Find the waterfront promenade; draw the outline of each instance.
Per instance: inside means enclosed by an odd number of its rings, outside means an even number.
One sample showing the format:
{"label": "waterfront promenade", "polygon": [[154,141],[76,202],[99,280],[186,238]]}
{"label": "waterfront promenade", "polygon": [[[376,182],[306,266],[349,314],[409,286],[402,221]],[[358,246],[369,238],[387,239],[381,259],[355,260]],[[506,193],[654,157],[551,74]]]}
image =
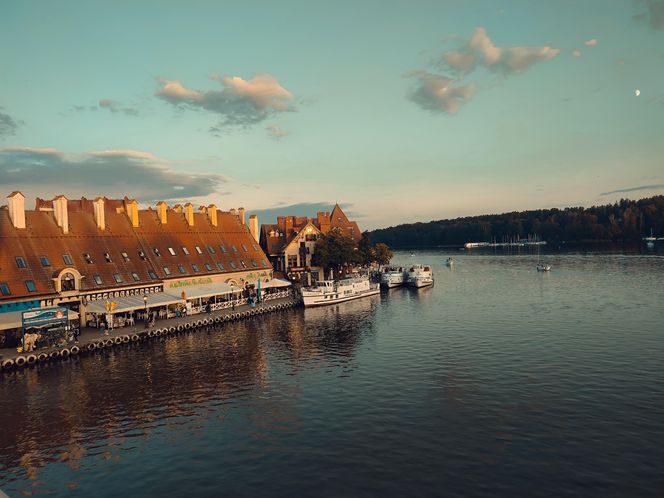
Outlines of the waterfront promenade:
{"label": "waterfront promenade", "polygon": [[157,319],[152,326],[146,328],[144,322],[137,322],[132,326],[118,328],[102,333],[100,329],[89,327],[82,327],[77,342],[71,342],[65,347],[42,348],[29,352],[17,352],[15,348],[7,348],[0,351],[0,363],[3,372],[37,363],[53,360],[65,359],[70,356],[90,353],[101,349],[125,345],[165,335],[170,335],[188,331],[195,331],[200,328],[248,318],[266,313],[274,312],[298,305],[300,300],[289,296],[265,300],[253,306],[249,304],[242,304],[213,311],[209,314],[203,312],[184,317],[176,318]]}

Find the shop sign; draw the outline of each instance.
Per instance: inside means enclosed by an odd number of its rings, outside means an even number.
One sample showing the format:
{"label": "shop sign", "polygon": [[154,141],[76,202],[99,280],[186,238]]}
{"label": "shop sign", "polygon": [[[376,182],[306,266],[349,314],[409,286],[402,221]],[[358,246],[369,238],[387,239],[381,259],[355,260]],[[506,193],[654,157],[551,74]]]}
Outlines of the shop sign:
{"label": "shop sign", "polygon": [[192,286],[197,285],[211,284],[213,281],[211,277],[202,277],[198,278],[169,282],[168,284],[170,288],[175,288]]}
{"label": "shop sign", "polygon": [[64,307],[55,307],[53,308],[45,308],[27,311],[22,311],[22,324],[23,328],[36,327],[40,327],[65,323],[67,322],[68,314],[68,309]]}

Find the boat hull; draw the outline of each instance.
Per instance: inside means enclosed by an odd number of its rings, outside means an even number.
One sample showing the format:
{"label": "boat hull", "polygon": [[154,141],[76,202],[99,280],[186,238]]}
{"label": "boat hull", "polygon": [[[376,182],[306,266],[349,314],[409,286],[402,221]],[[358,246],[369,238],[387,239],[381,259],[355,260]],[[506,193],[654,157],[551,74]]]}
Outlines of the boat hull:
{"label": "boat hull", "polygon": [[312,296],[303,295],[304,308],[323,306],[331,305],[349,301],[369,296],[375,295],[380,293],[380,288],[375,288],[371,289],[355,294],[334,298],[326,299],[327,295],[310,295]]}

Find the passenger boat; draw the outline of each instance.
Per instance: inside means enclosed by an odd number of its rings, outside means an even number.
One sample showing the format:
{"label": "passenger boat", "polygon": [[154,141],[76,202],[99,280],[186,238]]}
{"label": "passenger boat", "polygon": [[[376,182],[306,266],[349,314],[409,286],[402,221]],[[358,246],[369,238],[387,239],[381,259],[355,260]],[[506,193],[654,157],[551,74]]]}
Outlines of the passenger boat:
{"label": "passenger boat", "polygon": [[391,288],[400,286],[405,284],[406,280],[406,276],[405,271],[403,267],[386,267],[382,269],[380,276],[380,285],[384,287]]}
{"label": "passenger boat", "polygon": [[433,285],[434,281],[433,276],[433,272],[430,266],[426,265],[416,264],[411,267],[408,271],[407,276],[407,285],[414,287],[419,288],[428,286]]}
{"label": "passenger boat", "polygon": [[367,276],[356,276],[335,281],[329,280],[319,281],[315,287],[302,288],[302,294],[304,306],[309,307],[334,304],[373,295],[380,293],[380,288],[378,284],[372,284]]}

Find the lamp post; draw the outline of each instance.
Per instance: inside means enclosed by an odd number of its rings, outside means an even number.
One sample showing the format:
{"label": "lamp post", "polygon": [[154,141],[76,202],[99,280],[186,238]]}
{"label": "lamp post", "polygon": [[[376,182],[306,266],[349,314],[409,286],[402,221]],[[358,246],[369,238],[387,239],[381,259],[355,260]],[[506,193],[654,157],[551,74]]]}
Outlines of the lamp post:
{"label": "lamp post", "polygon": [[234,290],[234,286],[233,283],[230,284],[231,288],[231,295],[232,309],[234,312],[235,306]]}
{"label": "lamp post", "polygon": [[144,295],[143,298],[145,314],[144,317],[145,328],[147,329],[148,327],[149,322],[148,315],[148,309],[147,302],[148,300],[147,295]]}

